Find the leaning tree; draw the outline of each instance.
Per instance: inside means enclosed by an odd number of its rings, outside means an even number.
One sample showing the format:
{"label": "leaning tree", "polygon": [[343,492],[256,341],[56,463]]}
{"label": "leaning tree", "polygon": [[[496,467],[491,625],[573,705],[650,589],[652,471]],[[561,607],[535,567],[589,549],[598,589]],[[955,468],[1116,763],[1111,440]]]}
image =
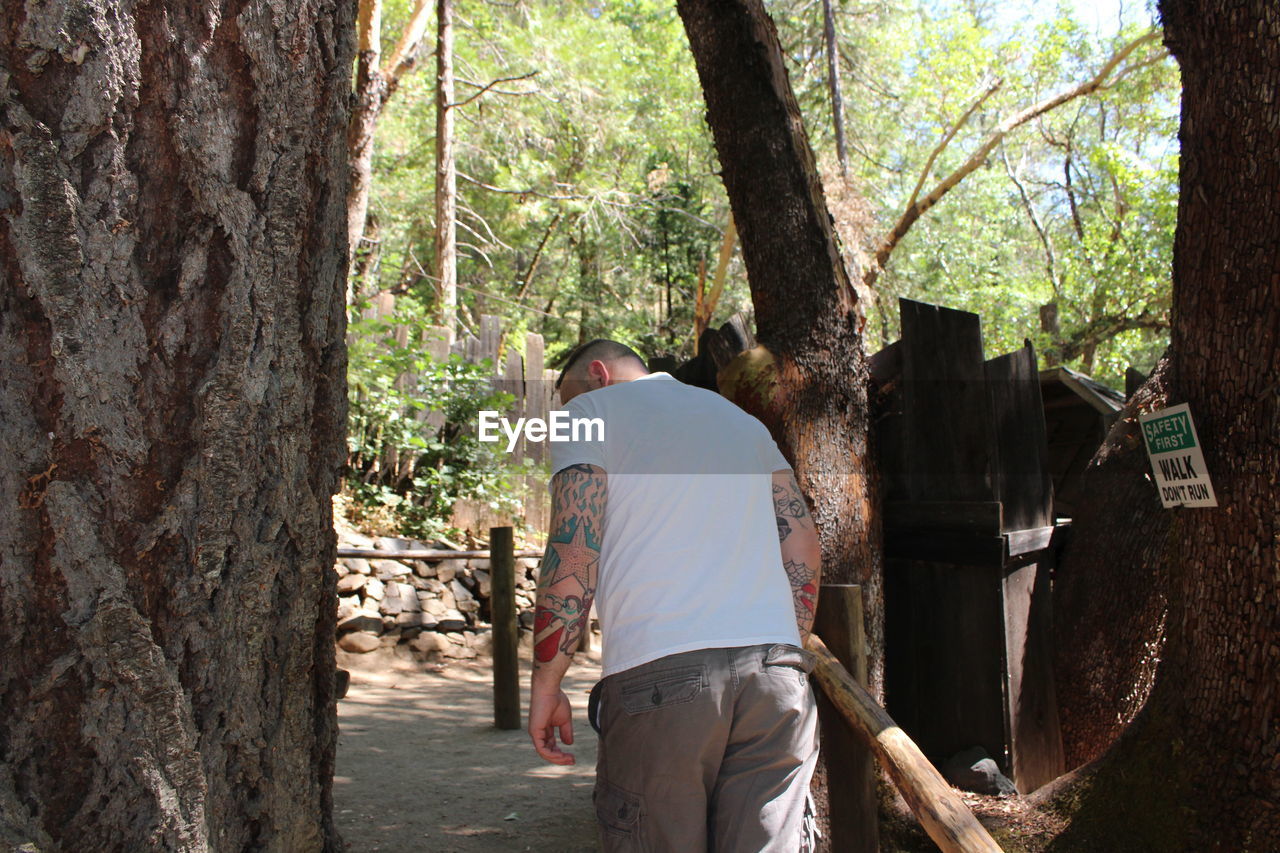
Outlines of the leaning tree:
{"label": "leaning tree", "polygon": [[336,850],[330,800],[335,738],[331,498],[342,462],[344,425],[345,133],[353,56],[353,4],[327,0],[153,3],[0,0],[0,714],[0,843],[63,850]]}
{"label": "leaning tree", "polygon": [[1054,849],[1265,851],[1280,849],[1280,514],[1276,510],[1280,470],[1280,205],[1275,204],[1280,175],[1280,8],[1271,0],[1161,0],[1167,43],[1181,68],[1183,80],[1180,195],[1174,250],[1170,403],[1189,403],[1219,507],[1174,510],[1166,554],[1168,610],[1164,648],[1148,703],[1112,749],[1057,795],[1076,817]]}

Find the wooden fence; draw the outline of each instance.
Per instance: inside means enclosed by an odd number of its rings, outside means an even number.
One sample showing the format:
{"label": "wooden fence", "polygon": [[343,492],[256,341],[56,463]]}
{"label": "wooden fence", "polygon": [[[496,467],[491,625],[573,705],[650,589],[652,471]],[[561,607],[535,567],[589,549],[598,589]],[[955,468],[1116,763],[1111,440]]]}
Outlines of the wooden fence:
{"label": "wooden fence", "polygon": [[[482,314],[477,335],[466,331],[455,340],[448,329],[434,326],[423,328],[415,341],[412,328],[402,325],[393,326],[392,336],[399,347],[419,346],[435,360],[442,361],[452,352],[473,365],[489,361],[493,366],[492,378],[495,388],[515,398],[503,415],[513,422],[517,418],[547,418],[553,404],[555,372],[544,367],[544,338],[537,333],[525,332],[523,353],[512,347],[500,317]],[[540,467],[532,473],[518,477],[515,486],[525,523],[531,531],[544,532],[549,524],[549,503],[544,475],[539,472],[548,459],[546,443],[526,443],[522,437],[512,452],[512,460],[530,459]],[[479,502],[461,501],[455,506],[454,521],[457,526],[477,532],[486,531],[491,525],[511,523]],[[395,296],[387,291],[374,296],[362,314],[365,319],[389,321],[395,314]],[[403,456],[396,447],[384,447],[382,465],[401,474],[411,472],[414,460]],[[420,408],[414,416],[438,429],[444,427],[444,414]],[[416,385],[417,377],[407,372],[396,380],[397,389],[406,391]],[[464,428],[476,430],[479,424],[471,421]],[[505,436],[499,447],[506,450]]]}

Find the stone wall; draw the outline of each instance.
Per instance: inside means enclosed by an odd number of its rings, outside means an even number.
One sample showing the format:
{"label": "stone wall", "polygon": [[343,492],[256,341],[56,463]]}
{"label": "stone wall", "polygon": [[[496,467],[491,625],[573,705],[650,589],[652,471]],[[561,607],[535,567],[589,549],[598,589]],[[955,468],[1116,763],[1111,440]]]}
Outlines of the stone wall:
{"label": "stone wall", "polygon": [[[371,538],[348,532],[341,536],[339,547],[383,550],[385,558],[342,558],[336,563],[338,598],[337,645],[351,653],[365,653],[402,644],[429,659],[448,658],[470,658],[491,653],[490,564],[488,559],[396,560],[396,550],[433,548],[437,545],[396,538]],[[517,599],[521,647],[531,647],[537,558],[516,558]]]}

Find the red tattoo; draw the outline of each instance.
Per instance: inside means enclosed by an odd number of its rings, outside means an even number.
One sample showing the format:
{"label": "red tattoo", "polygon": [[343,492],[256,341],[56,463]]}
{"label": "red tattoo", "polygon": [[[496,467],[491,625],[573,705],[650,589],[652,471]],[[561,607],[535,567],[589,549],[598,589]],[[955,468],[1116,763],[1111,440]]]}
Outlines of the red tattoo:
{"label": "red tattoo", "polygon": [[536,614],[534,627],[535,649],[535,657],[540,662],[548,662],[555,658],[560,646],[562,636],[564,632],[564,624],[550,610],[540,609]]}

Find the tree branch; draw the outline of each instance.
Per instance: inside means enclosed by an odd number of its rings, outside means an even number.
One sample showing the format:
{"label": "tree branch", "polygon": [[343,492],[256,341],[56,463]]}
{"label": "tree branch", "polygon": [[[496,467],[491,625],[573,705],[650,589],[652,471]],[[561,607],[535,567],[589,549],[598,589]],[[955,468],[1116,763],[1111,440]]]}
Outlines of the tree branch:
{"label": "tree branch", "polygon": [[1051,242],[1036,213],[1030,197],[1023,184],[1010,165],[1005,147],[1001,146],[1001,158],[1008,176],[1018,191],[1024,208],[1043,246],[1046,257],[1046,271],[1056,299],[1061,299],[1059,284],[1056,269],[1055,255]]}
{"label": "tree branch", "polygon": [[905,207],[910,208],[915,205],[921,190],[932,172],[933,166],[938,157],[948,146],[958,132],[967,122],[974,112],[1003,85],[1003,79],[997,78],[981,93],[974,99],[971,105],[947,131],[940,142],[932,151],[929,156]]}
{"label": "tree branch", "polygon": [[430,0],[415,0],[414,9],[397,45],[387,62],[386,73],[388,87],[387,98],[395,90],[404,74],[413,68],[416,63],[413,57],[422,41],[426,33],[432,6]]}
{"label": "tree branch", "polygon": [[[483,86],[477,91],[464,100],[448,104],[447,108],[451,109],[463,106],[470,103],[478,98],[501,83],[512,82],[528,79],[533,77],[540,73],[538,69],[521,75],[498,78]],[[508,93],[511,94],[532,94],[530,93]]]}
{"label": "tree branch", "polygon": [[1003,120],[995,127],[984,141],[963,164],[938,183],[921,199],[911,201],[876,251],[874,264],[870,265],[864,275],[864,285],[871,287],[896,247],[921,215],[941,200],[943,196],[981,166],[991,152],[1011,130],[1063,104],[1103,88],[1112,72],[1138,48],[1160,38],[1160,32],[1153,30],[1127,44],[1115,53],[1092,78],[1060,94],[1033,104]]}

